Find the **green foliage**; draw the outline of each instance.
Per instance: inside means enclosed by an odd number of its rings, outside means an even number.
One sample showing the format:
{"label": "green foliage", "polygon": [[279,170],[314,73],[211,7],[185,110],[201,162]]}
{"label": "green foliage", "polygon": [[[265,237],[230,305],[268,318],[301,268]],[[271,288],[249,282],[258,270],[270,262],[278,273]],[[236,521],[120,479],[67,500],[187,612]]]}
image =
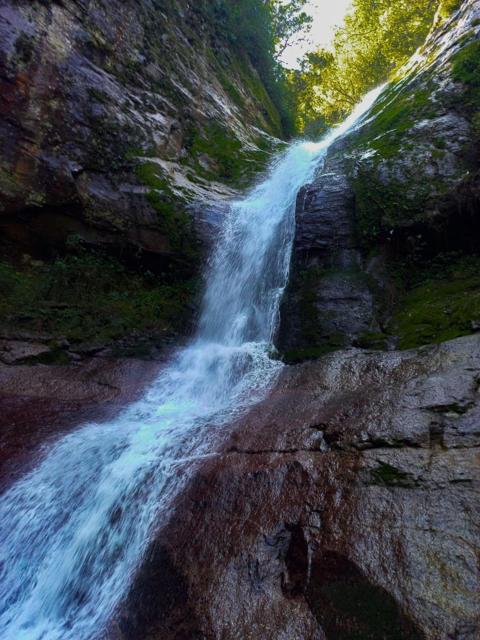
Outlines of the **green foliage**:
{"label": "green foliage", "polygon": [[418,46],[423,42],[432,23],[439,0],[359,0],[354,0],[352,12],[347,15],[344,25],[336,32],[332,51],[320,50],[316,53],[307,55],[300,71],[292,74],[291,82],[296,88],[300,128],[306,130],[315,120],[322,126],[335,124],[346,116],[365,93],[387,79],[395,70],[405,63]]}
{"label": "green foliage", "polygon": [[217,22],[223,26],[222,30],[241,56],[247,56],[257,71],[272,101],[280,115],[283,132],[287,137],[295,134],[295,126],[293,110],[294,100],[290,92],[286,76],[283,69],[276,59],[276,52],[285,37],[289,38],[308,21],[306,16],[299,10],[304,4],[303,0],[295,0],[289,3],[285,13],[278,0],[243,0],[239,2],[235,0],[215,0],[214,9]]}
{"label": "green foliage", "polygon": [[37,331],[67,338],[72,342],[95,341],[107,342],[135,331],[150,331],[161,332],[181,329],[189,313],[189,307],[195,292],[194,282],[164,285],[149,273],[142,275],[131,273],[115,259],[82,250],[58,259],[52,264],[41,267],[17,269],[6,263],[0,263],[0,314],[2,325],[30,331]]}
{"label": "green foliage", "polygon": [[273,27],[277,60],[283,54],[285,50],[295,42],[303,41],[311,29],[313,18],[303,10],[307,4],[308,0],[269,0],[270,10]]}

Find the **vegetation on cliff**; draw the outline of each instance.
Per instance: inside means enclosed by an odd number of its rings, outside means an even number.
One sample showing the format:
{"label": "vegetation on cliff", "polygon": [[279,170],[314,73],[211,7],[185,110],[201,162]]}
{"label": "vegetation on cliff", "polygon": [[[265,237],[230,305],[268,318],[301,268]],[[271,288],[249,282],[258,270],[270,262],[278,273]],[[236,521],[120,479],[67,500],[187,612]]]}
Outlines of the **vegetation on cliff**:
{"label": "vegetation on cliff", "polygon": [[317,133],[326,127],[335,124],[344,118],[366,92],[385,81],[397,69],[402,66],[425,39],[440,3],[445,14],[454,10],[460,2],[439,2],[439,0],[417,0],[413,2],[406,0],[354,0],[352,11],[346,16],[344,24],[337,30],[331,50],[321,49],[306,56],[299,71],[291,72],[291,80],[295,88],[297,100],[297,123],[300,129],[312,133]]}
{"label": "vegetation on cliff", "polygon": [[196,289],[194,281],[180,280],[164,284],[150,272],[130,271],[118,260],[98,251],[92,252],[81,246],[75,237],[70,242],[75,245],[65,257],[59,257],[51,264],[34,261],[15,266],[6,262],[0,262],[0,330],[3,335],[18,337],[27,336],[46,335],[51,337],[52,344],[64,339],[73,345],[88,343],[104,346],[120,338],[129,337],[129,347],[135,351],[139,348],[136,339],[139,331],[145,336],[151,335],[158,344],[185,328],[190,317]]}
{"label": "vegetation on cliff", "polygon": [[[73,341],[107,341],[139,331],[182,332],[192,308],[193,284],[204,263],[199,251],[198,226],[190,205],[194,201],[230,196],[233,188],[245,188],[266,165],[282,139],[293,133],[293,115],[283,72],[276,60],[277,49],[304,24],[303,0],[288,3],[220,0],[124,3],[117,0],[105,3],[100,17],[91,6],[79,14],[74,0],[65,0],[51,13],[50,3],[8,3],[2,16],[5,37],[0,44],[0,129],[4,143],[0,156],[0,261],[2,268],[1,326],[5,334],[39,332]],[[78,236],[82,250],[72,246],[71,236]],[[45,65],[45,49],[50,52]],[[52,281],[64,284],[50,287]]]}
{"label": "vegetation on cliff", "polygon": [[240,56],[246,54],[258,72],[271,98],[281,117],[282,129],[288,137],[295,133],[295,110],[294,97],[285,71],[278,61],[279,56],[294,38],[307,31],[311,23],[311,19],[303,10],[308,0],[243,0],[239,3],[235,0],[217,0],[212,4],[215,18],[230,42],[237,50]]}

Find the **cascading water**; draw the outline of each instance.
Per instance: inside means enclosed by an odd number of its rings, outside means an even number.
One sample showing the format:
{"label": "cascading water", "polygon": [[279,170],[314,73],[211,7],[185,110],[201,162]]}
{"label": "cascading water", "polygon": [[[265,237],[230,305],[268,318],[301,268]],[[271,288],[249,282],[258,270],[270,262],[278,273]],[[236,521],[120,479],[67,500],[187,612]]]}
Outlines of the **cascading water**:
{"label": "cascading water", "polygon": [[282,365],[268,356],[277,321],[279,301],[287,280],[294,226],[295,199],[299,188],[313,177],[315,169],[331,143],[355,125],[375,100],[380,89],[368,95],[349,120],[319,143],[295,143],[273,164],[266,179],[240,201],[233,203],[209,270],[198,334],[159,377],[144,397],[109,424],[86,424],[58,441],[45,454],[39,465],[0,497],[0,637],[4,640],[93,640],[101,636],[115,608],[125,596],[148,542],[152,527],[168,515],[169,504],[184,484],[194,461],[209,453],[209,434],[267,391]]}

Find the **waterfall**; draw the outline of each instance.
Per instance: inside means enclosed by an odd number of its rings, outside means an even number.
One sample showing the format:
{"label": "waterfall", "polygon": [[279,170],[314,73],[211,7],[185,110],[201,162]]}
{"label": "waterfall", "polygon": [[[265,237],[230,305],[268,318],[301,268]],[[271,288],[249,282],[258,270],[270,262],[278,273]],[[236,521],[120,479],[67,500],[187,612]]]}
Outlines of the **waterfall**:
{"label": "waterfall", "polygon": [[319,143],[296,142],[273,163],[266,178],[242,199],[232,204],[207,273],[207,283],[198,330],[189,345],[180,351],[141,399],[107,424],[86,423],[51,445],[36,468],[13,485],[0,499],[0,637],[4,640],[92,640],[101,637],[113,612],[125,596],[146,549],[153,527],[166,520],[171,502],[188,480],[195,462],[211,452],[213,435],[236,414],[262,397],[274,381],[282,365],[268,357],[277,322],[279,302],[287,280],[294,229],[295,202],[299,188],[312,179],[317,166],[332,142],[356,124],[379,94],[373,91],[342,126],[336,129]]}

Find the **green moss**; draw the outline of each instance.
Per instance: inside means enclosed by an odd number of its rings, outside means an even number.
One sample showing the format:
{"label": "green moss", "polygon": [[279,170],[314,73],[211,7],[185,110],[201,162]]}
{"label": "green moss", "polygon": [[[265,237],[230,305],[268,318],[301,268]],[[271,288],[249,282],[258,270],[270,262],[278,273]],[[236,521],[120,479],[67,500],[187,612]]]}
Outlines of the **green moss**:
{"label": "green moss", "polygon": [[459,9],[463,1],[464,0],[442,0],[439,11],[442,18],[445,19],[449,18],[455,11]]}
{"label": "green moss", "polygon": [[[290,349],[288,335],[279,340],[284,345],[283,360],[288,363],[296,363],[317,358],[331,352],[337,351],[351,344],[351,337],[338,329],[338,325],[335,321],[335,313],[326,311],[319,302],[319,293],[325,285],[325,281],[338,279],[350,283],[352,289],[360,288],[367,289],[374,295],[376,294],[376,283],[372,277],[356,268],[339,268],[325,269],[318,267],[312,267],[293,274],[283,303],[284,307],[283,315],[287,316],[292,315],[299,319],[299,337],[295,342],[295,348]],[[387,336],[380,334],[374,344],[374,334],[365,334],[364,341],[360,338],[356,346],[376,348],[382,349],[386,347]],[[367,339],[371,339],[367,346]]]}
{"label": "green moss", "polygon": [[467,413],[475,406],[475,402],[467,402],[462,404],[456,402],[446,405],[440,405],[429,407],[429,410],[439,414],[452,414],[457,416],[461,416]]}
{"label": "green moss", "polygon": [[480,258],[470,257],[446,265],[435,267],[416,276],[421,280],[408,288],[389,326],[390,330],[399,337],[399,348],[404,349],[418,347],[426,344],[437,343],[472,333],[474,324],[480,320]]}
{"label": "green moss", "polygon": [[15,47],[19,62],[23,65],[28,65],[32,60],[35,49],[35,40],[29,36],[25,33],[21,33],[18,37],[15,43]]}
{"label": "green moss", "polygon": [[[0,166],[0,192],[2,196],[13,197],[17,196],[18,194],[22,192],[22,188],[20,180],[15,177],[8,169],[4,169]],[[2,209],[2,205],[0,201],[0,212]]]}
{"label": "green moss", "polygon": [[372,483],[383,485],[389,487],[397,487],[408,488],[414,486],[415,482],[410,474],[406,473],[389,464],[383,463],[371,472]]}
{"label": "green moss", "polygon": [[218,124],[211,124],[204,133],[194,132],[191,141],[189,148],[190,153],[195,158],[203,154],[211,157],[215,162],[219,170],[219,178],[229,182],[237,181],[241,178],[243,166],[241,155],[242,145],[240,141]]}
{"label": "green moss", "polygon": [[243,108],[245,105],[245,99],[239,91],[236,85],[231,80],[227,74],[222,70],[219,74],[219,78],[221,82],[223,87],[227,94],[238,107]]}
{"label": "green moss", "polygon": [[109,104],[111,97],[103,91],[98,89],[94,87],[90,87],[88,90],[89,96],[95,101],[105,104]]}
{"label": "green moss", "polygon": [[404,142],[404,134],[411,129],[416,122],[423,118],[434,117],[436,113],[431,101],[431,93],[428,86],[414,91],[406,91],[402,88],[407,79],[403,79],[401,84],[391,85],[383,94],[372,111],[373,120],[370,124],[362,128],[357,135],[351,136],[351,143],[356,147],[366,146],[378,153],[378,159],[395,158],[399,152]]}
{"label": "green moss", "polygon": [[432,189],[432,184],[421,179],[422,175],[414,175],[401,181],[392,179],[386,183],[380,179],[373,168],[361,168],[352,182],[356,198],[356,216],[355,221],[357,238],[362,247],[366,250],[372,249],[380,236],[384,235],[394,229],[411,225],[422,219],[423,214],[427,199]]}
{"label": "green moss", "polygon": [[186,262],[195,262],[198,258],[198,247],[190,217],[186,211],[184,205],[174,193],[168,181],[163,174],[161,166],[154,162],[142,162],[136,166],[136,174],[139,181],[150,189],[147,195],[148,201],[158,214],[159,226],[163,231],[168,239],[172,252],[177,253],[177,259]]}
{"label": "green moss", "polygon": [[480,41],[477,40],[463,47],[454,57],[452,63],[452,74],[454,79],[464,85],[464,91],[456,98],[456,102],[465,109],[471,113],[480,111]]}
{"label": "green moss", "polygon": [[69,255],[43,267],[17,269],[4,262],[0,264],[0,314],[2,325],[19,330],[37,331],[67,338],[70,342],[96,341],[107,342],[136,331],[166,332],[181,329],[189,315],[189,309],[195,294],[195,285],[193,281],[174,284],[163,284],[151,274],[138,274],[129,272],[117,260],[103,256],[82,251],[77,255]]}
{"label": "green moss", "polygon": [[[236,187],[246,186],[260,172],[264,170],[270,159],[272,149],[264,138],[257,140],[257,147],[253,149],[244,149],[239,139],[219,124],[215,123],[210,125],[203,131],[192,129],[185,142],[190,157],[184,161],[188,164],[192,164],[197,174],[206,180],[217,180]],[[202,156],[206,156],[212,160],[211,168],[207,169],[201,161]]]}
{"label": "green moss", "polygon": [[[350,136],[348,141],[350,154],[349,169],[356,198],[356,225],[357,237],[364,250],[368,251],[383,236],[398,228],[406,227],[422,220],[428,198],[434,193],[441,192],[448,187],[439,180],[425,180],[423,168],[415,165],[415,136],[410,131],[421,120],[434,118],[437,114],[437,108],[431,98],[432,92],[431,79],[422,78],[422,86],[411,89],[411,83],[415,87],[414,77],[389,86],[372,110],[373,119],[356,134]],[[431,141],[430,153],[433,161],[440,161],[446,153],[446,142],[438,138]],[[398,158],[406,155],[410,160],[401,164],[401,177],[397,177]],[[369,153],[367,158],[362,158],[365,151]]]}
{"label": "green moss", "polygon": [[366,332],[358,337],[355,342],[354,346],[365,349],[384,350],[388,348],[388,337],[386,334],[377,332]]}
{"label": "green moss", "polygon": [[323,339],[322,344],[303,348],[288,350],[284,352],[282,359],[286,364],[294,364],[317,359],[323,356],[343,348],[345,345],[345,337],[341,334],[334,335],[326,336]]}
{"label": "green moss", "polygon": [[[262,114],[272,134],[282,138],[283,136],[283,128],[281,118],[277,109],[273,103],[269,93],[264,83],[258,74],[254,72],[247,62],[239,60],[237,63],[237,71],[240,77],[243,81],[251,94],[257,102],[259,106],[262,110]],[[264,122],[259,122],[260,127],[264,129]]]}

